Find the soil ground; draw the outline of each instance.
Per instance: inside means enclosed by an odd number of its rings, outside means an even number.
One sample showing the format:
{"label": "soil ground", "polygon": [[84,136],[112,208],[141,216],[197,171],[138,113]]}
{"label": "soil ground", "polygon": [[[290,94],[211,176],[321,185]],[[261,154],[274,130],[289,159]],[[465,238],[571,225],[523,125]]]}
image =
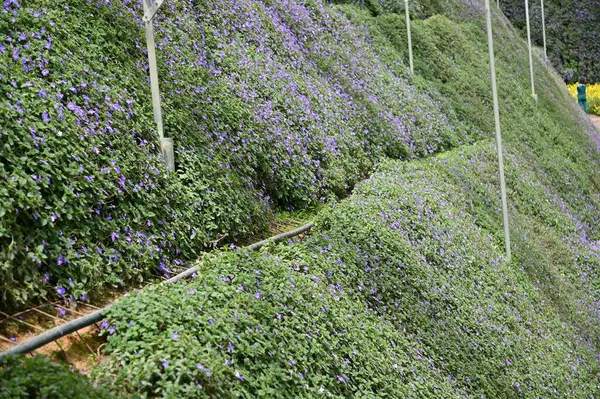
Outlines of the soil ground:
{"label": "soil ground", "polygon": [[589,117],[591,120],[596,126],[600,131],[600,116],[593,115],[589,115]]}

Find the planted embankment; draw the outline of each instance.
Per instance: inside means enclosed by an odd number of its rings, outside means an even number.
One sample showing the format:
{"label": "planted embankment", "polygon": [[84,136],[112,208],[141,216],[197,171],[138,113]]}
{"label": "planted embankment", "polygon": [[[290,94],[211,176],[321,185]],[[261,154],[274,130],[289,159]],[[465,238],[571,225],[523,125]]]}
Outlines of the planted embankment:
{"label": "planted embankment", "polygon": [[[352,108],[351,96],[343,95],[342,105],[325,113],[343,122],[353,114],[369,132],[349,126],[347,143],[366,143],[381,137],[377,171],[345,200],[319,213],[312,236],[303,241],[263,249],[261,254],[232,250],[204,256],[199,276],[187,284],[151,287],[114,305],[104,326],[109,339],[104,361],[91,376],[113,392],[172,397],[414,397],[585,398],[598,391],[598,253],[598,135],[581,113],[556,75],[535,58],[539,102],[530,97],[526,46],[503,17],[494,16],[513,252],[510,263],[504,257],[496,154],[493,142],[487,54],[481,2],[454,2],[427,9],[436,15],[413,23],[417,77],[405,76],[406,47],[403,16],[392,12],[378,15],[352,5],[332,6],[314,2],[220,2],[215,7],[223,11],[212,16],[224,27],[249,16],[260,15],[260,30],[277,13],[286,22],[268,38],[287,38],[274,54],[251,53],[261,61],[296,52],[286,47],[300,40],[305,46],[297,54],[311,54],[324,82],[340,77],[335,93],[352,92],[369,106]],[[337,104],[315,85],[306,87],[308,104]],[[275,72],[251,86],[256,93],[279,81]],[[235,42],[253,37],[259,50],[270,49],[277,41],[261,44],[244,27]],[[344,169],[361,164],[358,152],[348,156]],[[230,34],[232,30],[223,27],[206,38]],[[250,66],[253,61],[236,53],[235,58]],[[385,155],[407,160],[385,160]]]}
{"label": "planted embankment", "polygon": [[100,381],[135,392],[183,397],[317,397],[321,395],[379,397],[587,397],[597,391],[598,311],[595,296],[598,274],[598,259],[577,222],[557,196],[531,169],[522,167],[532,161],[509,149],[507,172],[510,187],[514,258],[509,264],[503,259],[498,212],[490,203],[498,202],[494,146],[488,142],[423,161],[386,163],[346,201],[318,215],[317,228],[306,241],[281,245],[258,254],[232,250],[206,260],[198,277],[189,284],[153,288],[119,302],[109,315],[107,329],[112,329],[106,353],[110,356],[95,372]]}
{"label": "planted embankment", "polygon": [[85,300],[105,287],[136,284],[156,273],[170,275],[173,267],[195,258],[201,250],[263,229],[273,210],[303,208],[344,194],[385,156],[405,159],[424,156],[482,136],[478,131],[467,132],[438,93],[410,84],[401,56],[390,42],[379,44],[343,14],[316,0],[303,5],[294,1],[168,1],[155,18],[156,46],[166,135],[175,139],[177,174],[167,174],[158,151],[151,104],[141,1],[116,1],[28,0],[4,2],[0,18],[0,89],[2,112],[0,164],[0,291],[2,308],[13,308],[60,296]]}

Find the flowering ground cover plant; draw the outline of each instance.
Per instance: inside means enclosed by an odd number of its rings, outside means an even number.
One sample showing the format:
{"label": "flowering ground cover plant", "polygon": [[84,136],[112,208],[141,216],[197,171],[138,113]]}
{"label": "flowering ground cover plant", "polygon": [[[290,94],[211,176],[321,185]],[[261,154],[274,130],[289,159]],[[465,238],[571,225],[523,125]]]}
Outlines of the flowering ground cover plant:
{"label": "flowering ground cover plant", "polygon": [[61,296],[83,300],[103,286],[138,282],[157,272],[166,274],[213,242],[227,240],[262,229],[272,208],[291,209],[343,195],[385,156],[406,159],[424,156],[477,139],[479,132],[468,134],[439,93],[409,84],[405,67],[398,58],[385,61],[367,33],[321,2],[267,1],[167,2],[156,19],[156,38],[167,136],[175,138],[177,173],[168,175],[159,157],[153,127],[140,1],[9,0],[4,2],[0,14],[0,84],[2,119],[0,135],[0,290],[3,308],[25,305],[42,298]]}
{"label": "flowering ground cover plant", "polygon": [[[495,152],[492,140],[471,147],[453,151],[429,160],[386,163],[347,200],[319,215],[312,237],[255,253],[234,250],[205,258],[200,274],[190,283],[155,287],[122,301],[113,308],[104,327],[109,335],[108,358],[94,373],[100,383],[148,396],[205,397],[391,397],[406,398],[469,397],[584,398],[597,391],[598,310],[597,305],[600,260],[596,249],[582,233],[580,223],[535,172],[521,167],[531,161],[516,153],[509,153],[507,168],[512,195],[513,261],[506,262],[499,235],[497,211],[484,204],[496,196]],[[472,193],[473,186],[463,182],[477,182],[478,192]]]}
{"label": "flowering ground cover plant", "polygon": [[[556,74],[535,57],[539,102],[531,100],[526,46],[504,17],[493,13],[513,245],[512,261],[504,258],[499,192],[482,1],[421,2],[413,25],[416,77],[407,77],[405,23],[396,2],[240,1],[212,2],[169,2],[157,21],[167,125],[178,146],[179,176],[165,176],[153,144],[149,103],[133,95],[147,96],[142,43],[132,47],[94,35],[68,51],[90,51],[103,42],[133,66],[125,79],[108,58],[93,69],[105,79],[119,80],[123,99],[132,98],[133,115],[107,124],[133,136],[95,133],[78,141],[79,129],[70,131],[86,158],[95,159],[87,140],[117,140],[107,158],[118,157],[141,182],[120,184],[124,165],[98,162],[96,168],[110,168],[88,180],[75,162],[72,179],[79,182],[81,208],[101,194],[100,213],[75,212],[54,243],[66,241],[79,256],[41,251],[45,262],[31,264],[32,273],[47,273],[61,296],[75,292],[68,279],[85,287],[148,272],[160,260],[163,270],[234,226],[252,227],[270,205],[294,207],[342,194],[376,167],[376,172],[355,188],[349,197],[320,211],[311,237],[263,249],[260,254],[234,249],[203,255],[201,271],[191,282],[151,287],[115,303],[101,327],[109,337],[104,361],[93,373],[94,380],[114,392],[152,397],[413,398],[590,398],[598,392],[600,262],[598,254],[600,139]],[[24,241],[48,231],[22,217],[45,207],[50,195],[16,196],[18,185],[52,184],[25,174],[19,179],[16,164],[30,158],[4,146],[2,156],[6,179],[15,189],[1,191],[3,201],[39,201],[5,214],[6,226],[30,226],[15,236]],[[90,13],[105,16],[105,29],[118,36],[139,32],[139,4],[89,2],[83,5],[64,4],[82,20]],[[0,138],[19,137],[26,143],[15,147],[26,154],[62,136],[48,134],[42,142],[34,137],[5,134]],[[119,116],[112,94],[101,93],[98,101],[108,101],[98,118]],[[115,262],[84,263],[88,252],[120,258]],[[69,102],[56,106],[76,121],[90,114],[87,109],[69,114]],[[26,127],[19,124],[17,97],[13,97],[14,118],[6,118],[16,132]],[[85,226],[89,238],[67,241]],[[61,207],[77,202],[61,195]],[[14,272],[23,269],[7,261],[5,268]],[[30,100],[46,105],[35,91]],[[113,29],[114,18],[121,18],[121,29]],[[22,71],[22,60],[8,65]],[[136,227],[120,225],[133,217]],[[128,269],[134,259],[139,268]]]}
{"label": "flowering ground cover plant", "polygon": [[[487,78],[487,48],[481,18],[481,2],[462,2],[473,14],[441,15],[414,21],[415,65],[419,74],[410,84],[442,97],[443,111],[456,119],[471,143],[421,159],[384,160],[371,177],[356,186],[349,198],[320,211],[310,237],[253,253],[235,249],[204,256],[201,270],[190,283],[154,287],[118,302],[111,310],[103,329],[109,337],[105,360],[94,373],[94,379],[112,389],[152,397],[286,397],[477,398],[588,398],[598,392],[600,261],[598,244],[600,137],[573,100],[559,77],[535,58],[540,101],[531,100],[525,42],[502,17],[494,17],[513,252],[510,262],[504,256],[497,162]],[[375,50],[384,64],[402,63],[406,58],[403,16],[342,3],[332,8],[366,31]]]}
{"label": "flowering ground cover plant", "polygon": [[[445,3],[433,0],[413,1],[415,19],[414,38],[418,77],[408,78],[405,28],[401,2],[369,2],[367,8],[310,1],[265,1],[167,2],[157,17],[155,25],[166,132],[176,141],[177,174],[167,175],[159,155],[152,120],[140,2],[127,0],[79,2],[66,0],[5,1],[0,16],[0,84],[2,120],[0,127],[0,290],[3,308],[26,305],[50,296],[84,300],[103,286],[136,283],[155,273],[167,274],[208,246],[261,230],[273,209],[295,209],[344,195],[383,158],[415,159],[485,138],[494,127],[489,114],[488,84],[485,78],[485,40],[481,33],[482,4],[455,0]],[[522,47],[501,53],[501,83],[523,78]],[[440,12],[469,25],[457,30]],[[518,40],[512,31],[499,31],[506,41]],[[503,111],[520,111],[518,106]]]}

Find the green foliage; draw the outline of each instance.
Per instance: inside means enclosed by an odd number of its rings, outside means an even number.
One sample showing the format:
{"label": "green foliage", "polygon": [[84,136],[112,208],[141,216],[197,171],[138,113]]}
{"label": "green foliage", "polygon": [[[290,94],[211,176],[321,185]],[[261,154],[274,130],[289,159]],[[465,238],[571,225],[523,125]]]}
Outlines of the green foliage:
{"label": "green foliage", "polygon": [[[111,359],[95,373],[102,383],[111,384],[114,375],[117,387],[148,396],[197,397],[314,397],[320,394],[341,398],[356,395],[364,397],[408,397],[422,397],[427,394],[451,397],[451,389],[447,382],[437,379],[425,360],[419,360],[419,352],[392,323],[381,323],[375,313],[348,297],[331,295],[333,287],[327,287],[321,274],[295,272],[287,257],[231,252],[205,262],[201,275],[191,285],[161,286],[152,288],[132,301],[131,308],[117,307],[108,319],[118,332],[110,338]],[[425,381],[417,382],[423,376],[430,376]],[[405,379],[413,381],[412,385],[404,383]]]}
{"label": "green foliage", "polygon": [[[240,397],[314,397],[322,393],[338,397],[472,397],[539,398],[586,397],[598,388],[596,353],[599,343],[595,320],[600,261],[596,250],[580,233],[582,227],[534,172],[521,167],[527,163],[521,155],[510,153],[507,158],[513,235],[515,239],[513,262],[507,263],[503,257],[500,215],[497,211],[496,155],[492,142],[486,142],[419,162],[390,162],[382,164],[374,176],[357,187],[350,199],[320,212],[312,236],[303,241],[269,248],[259,254],[242,251],[225,252],[205,259],[198,276],[189,284],[154,287],[118,303],[108,315],[109,358],[95,373],[99,382],[147,396]],[[567,345],[575,335],[577,345]]]}
{"label": "green foliage", "polygon": [[[587,79],[589,83],[600,82],[600,15],[597,2],[593,0],[575,0],[571,1],[547,0],[544,3],[547,49],[549,59],[567,83],[574,83],[583,77]],[[520,0],[507,0],[500,3],[503,11],[511,22],[522,31],[523,38],[526,34],[525,2]],[[534,45],[543,46],[541,2],[532,0],[529,4],[531,34]]]}
{"label": "green foliage", "polygon": [[588,99],[588,106],[590,113],[594,114],[595,115],[600,116],[600,98],[596,97],[593,97]]}
{"label": "green foliage", "polygon": [[3,307],[22,306],[59,295],[80,299],[107,285],[121,286],[142,281],[156,273],[166,274],[205,248],[262,230],[273,209],[288,210],[307,207],[344,195],[384,157],[407,159],[426,156],[473,140],[438,93],[420,90],[408,83],[406,69],[398,56],[392,65],[382,62],[369,34],[318,0],[303,3],[266,1],[172,2],[158,12],[155,28],[165,133],[176,141],[177,173],[167,174],[158,151],[151,106],[140,2],[127,0],[82,2],[70,0],[6,1],[0,21],[0,93],[3,98],[0,137],[0,288]]}
{"label": "green foliage", "polygon": [[57,399],[105,399],[118,397],[103,389],[94,387],[90,381],[85,377],[70,371],[67,366],[54,363],[44,356],[36,356],[32,358],[18,357],[11,357],[3,359],[4,363],[0,368],[0,398],[5,399],[34,398]]}
{"label": "green foliage", "polygon": [[[131,16],[122,7],[117,14],[111,7],[85,2],[47,2],[26,4],[10,3],[0,18],[0,30],[4,32],[0,54],[0,91],[7,100],[2,102],[0,190],[0,290],[3,306],[26,304],[58,294],[84,298],[87,292],[108,284],[117,285],[140,281],[158,270],[168,274],[172,264],[180,264],[214,239],[261,229],[267,214],[264,204],[238,175],[227,172],[218,153],[211,156],[186,152],[184,140],[178,140],[178,160],[181,175],[167,176],[157,150],[151,123],[152,119],[149,95],[141,62],[145,58],[139,47],[140,30]],[[166,123],[182,123],[190,116],[181,111],[179,120],[169,116]]]}
{"label": "green foliage", "polygon": [[[513,256],[510,262],[504,258],[504,241],[487,60],[487,44],[482,24],[471,17],[482,13],[478,7],[463,5],[471,11],[459,18],[454,12],[413,21],[415,59],[419,76],[409,78],[411,86],[435,99],[436,112],[461,126],[445,139],[444,148],[459,147],[418,159],[381,161],[372,177],[357,185],[348,199],[320,210],[311,237],[264,249],[258,254],[234,249],[205,256],[199,273],[191,283],[149,288],[114,305],[107,319],[108,359],[94,373],[96,380],[118,391],[139,392],[144,396],[233,397],[330,397],[433,398],[444,397],[565,398],[593,397],[600,385],[596,355],[600,349],[597,302],[600,296],[599,216],[598,135],[582,115],[557,75],[536,59],[537,103],[531,98],[526,49],[521,38],[495,13],[494,20]],[[368,32],[369,43],[382,65],[402,71],[407,56],[404,18],[391,12],[375,15],[351,4],[337,4],[329,11]],[[409,115],[420,116],[429,113],[402,101]]]}
{"label": "green foliage", "polygon": [[[413,20],[417,76],[406,75],[406,28],[400,2],[371,2],[341,2],[327,7],[318,1],[212,1],[213,14],[204,15],[205,2],[177,2],[161,16],[178,27],[158,41],[165,57],[160,67],[179,65],[173,76],[165,78],[168,127],[182,139],[177,158],[183,166],[176,179],[161,179],[169,194],[163,203],[136,202],[140,225],[164,230],[164,249],[176,244],[192,250],[230,232],[226,226],[253,226],[270,203],[285,207],[307,206],[325,196],[340,196],[375,167],[377,171],[357,186],[346,200],[320,209],[312,235],[254,253],[235,249],[204,255],[199,273],[191,282],[151,287],[122,299],[110,309],[104,328],[109,337],[105,361],[94,371],[93,378],[113,391],[150,397],[415,398],[588,398],[598,392],[600,268],[599,134],[582,115],[557,75],[535,58],[538,101],[531,99],[526,47],[503,16],[493,12],[513,256],[509,262],[505,257],[485,34],[480,1],[422,2],[424,20]],[[186,38],[203,38],[206,55]],[[160,219],[164,208],[174,212],[168,220]],[[11,184],[31,184],[16,178]],[[145,215],[147,205],[157,214]]]}

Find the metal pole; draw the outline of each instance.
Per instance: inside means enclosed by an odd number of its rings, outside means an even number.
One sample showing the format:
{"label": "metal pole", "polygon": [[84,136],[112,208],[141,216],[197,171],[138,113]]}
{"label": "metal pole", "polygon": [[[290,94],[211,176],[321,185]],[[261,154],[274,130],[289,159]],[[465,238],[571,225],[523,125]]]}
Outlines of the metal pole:
{"label": "metal pole", "polygon": [[497,150],[498,156],[501,191],[503,218],[505,243],[507,262],[511,260],[511,251],[509,225],[506,189],[505,183],[503,157],[503,152],[500,121],[496,78],[495,61],[493,41],[491,15],[490,0],[485,0],[486,14],[487,30],[490,64],[490,69],[492,85],[492,91],[494,111]]}
{"label": "metal pole", "polygon": [[547,60],[547,50],[546,37],[545,20],[544,1],[545,0],[541,0],[541,5],[542,25],[543,37],[544,55],[544,59]]}
{"label": "metal pole", "polygon": [[414,67],[413,58],[412,47],[411,26],[409,10],[409,0],[405,0],[405,13],[406,17],[407,33],[408,44],[409,60],[410,71],[411,75],[414,75]]}
{"label": "metal pole", "polygon": [[537,101],[537,96],[535,92],[534,69],[533,63],[532,48],[531,41],[530,22],[529,13],[528,0],[525,0],[525,8],[526,16],[527,30],[528,48],[529,58],[530,70],[530,74],[532,93],[532,97]]}
{"label": "metal pole", "polygon": [[[157,126],[159,138],[160,139],[164,138],[162,119],[162,114],[157,67],[152,19],[145,21],[145,32],[147,45],[149,65],[149,69],[154,115],[154,119]],[[144,0],[144,9],[145,15],[149,13],[149,7],[148,0]]]}
{"label": "metal pole", "polygon": [[175,171],[174,159],[173,140],[164,136],[161,103],[159,85],[154,37],[152,18],[163,1],[158,1],[151,5],[150,0],[143,0],[144,10],[145,31],[148,53],[149,69],[154,117],[157,128],[162,153],[169,171]]}

